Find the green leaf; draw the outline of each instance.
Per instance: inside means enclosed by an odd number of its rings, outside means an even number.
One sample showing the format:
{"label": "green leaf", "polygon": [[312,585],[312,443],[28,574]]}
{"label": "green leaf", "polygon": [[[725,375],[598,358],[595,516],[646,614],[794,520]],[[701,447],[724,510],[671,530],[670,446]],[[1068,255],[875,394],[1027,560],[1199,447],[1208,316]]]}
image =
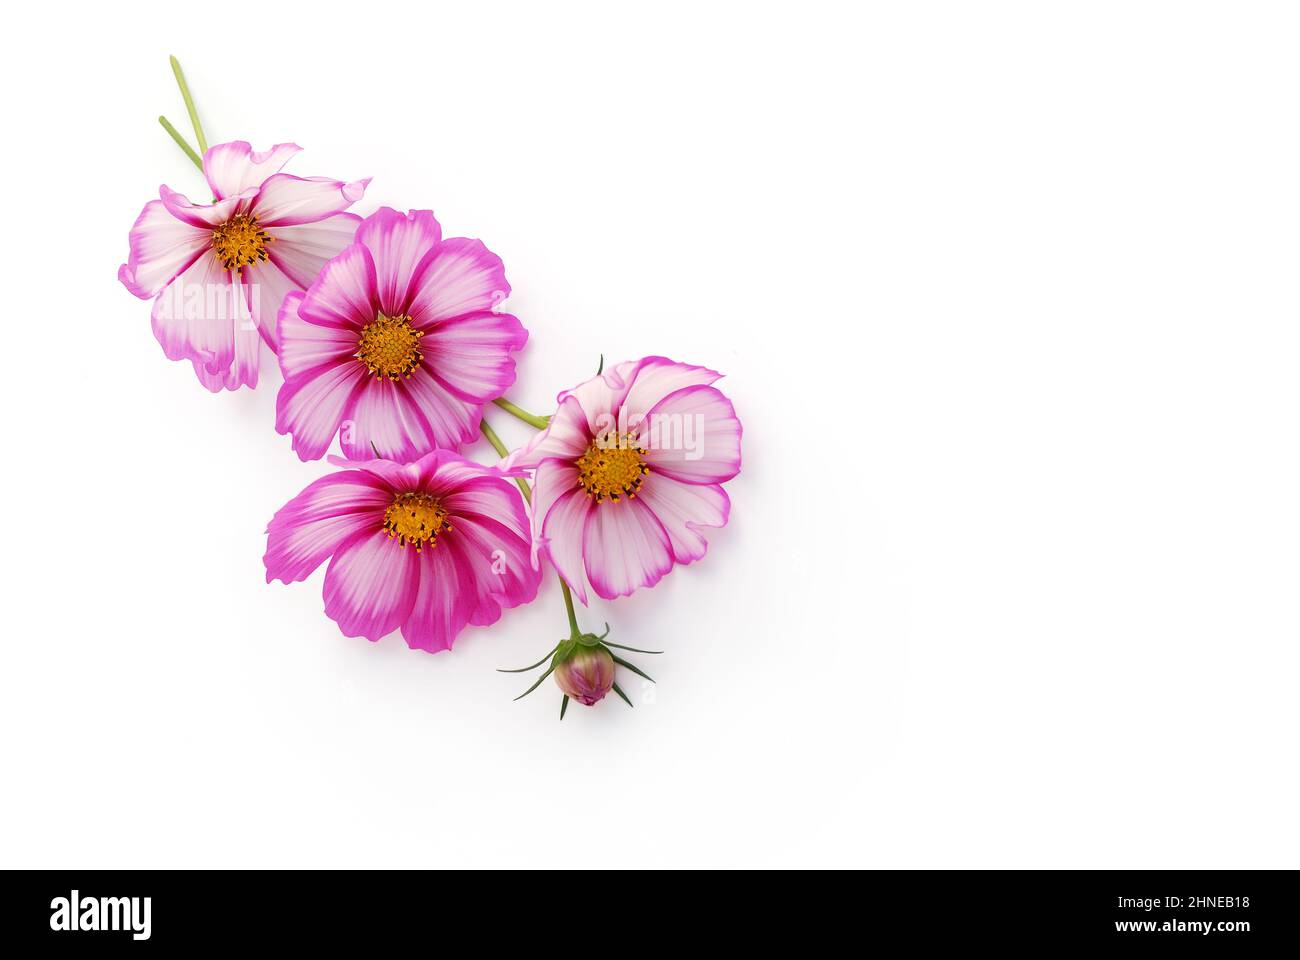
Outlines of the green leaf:
{"label": "green leaf", "polygon": [[652,682],[656,682],[649,675],[633,664],[615,655],[610,654],[615,663],[620,665],[630,670],[636,674]]}
{"label": "green leaf", "polygon": [[510,673],[516,673],[527,672],[543,665],[552,655],[558,648],[559,644],[551,649],[543,658],[533,665],[522,668],[514,669],[498,669],[497,672]]}
{"label": "green leaf", "polygon": [[563,720],[570,700],[569,696],[565,695],[562,700],[560,711],[560,720]]}
{"label": "green leaf", "polygon": [[612,643],[606,641],[604,645],[608,647],[614,648],[631,652],[646,654],[658,655],[664,653],[664,651],[645,650]]}
{"label": "green leaf", "polygon": [[554,670],[554,666],[551,666],[542,674],[532,686],[522,694],[513,699],[517,701],[525,697],[536,689]]}
{"label": "green leaf", "polygon": [[613,685],[614,692],[624,700],[630,708],[634,705],[616,682]]}

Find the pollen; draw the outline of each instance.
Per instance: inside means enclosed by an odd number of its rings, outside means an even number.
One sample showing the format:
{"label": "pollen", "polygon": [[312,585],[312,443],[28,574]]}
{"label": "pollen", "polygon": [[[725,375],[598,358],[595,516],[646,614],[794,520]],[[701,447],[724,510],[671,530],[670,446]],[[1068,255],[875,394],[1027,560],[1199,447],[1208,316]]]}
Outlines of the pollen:
{"label": "pollen", "polygon": [[236,215],[220,226],[213,230],[211,243],[216,259],[228,270],[237,271],[244,267],[267,259],[267,245],[275,240],[260,227],[256,218],[242,213]]}
{"label": "pollen", "polygon": [[397,539],[403,548],[412,543],[418,553],[426,543],[432,548],[436,547],[439,534],[451,531],[452,527],[447,518],[448,514],[441,506],[436,498],[426,493],[407,492],[397,495],[391,505],[386,509],[382,526],[388,533],[389,539]]}
{"label": "pollen", "polygon": [[377,377],[384,377],[394,381],[404,377],[408,379],[424,358],[418,344],[423,334],[411,327],[410,317],[402,316],[391,318],[380,314],[362,329],[355,357],[365,365],[370,373]]}
{"label": "pollen", "polygon": [[579,485],[598,503],[606,499],[616,502],[623,498],[634,498],[650,469],[644,458],[646,450],[640,447],[631,434],[607,433],[593,440],[575,463],[579,473]]}

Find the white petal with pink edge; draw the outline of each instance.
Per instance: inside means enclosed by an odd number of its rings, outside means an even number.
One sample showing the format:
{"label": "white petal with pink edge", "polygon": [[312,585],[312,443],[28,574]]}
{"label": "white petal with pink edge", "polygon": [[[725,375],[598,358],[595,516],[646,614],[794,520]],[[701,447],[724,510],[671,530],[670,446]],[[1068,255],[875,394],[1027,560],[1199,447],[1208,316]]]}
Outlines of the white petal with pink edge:
{"label": "white petal with pink edge", "polygon": [[241,277],[253,322],[273,351],[278,351],[277,317],[285,298],[291,293],[298,291],[300,287],[273,262],[264,261],[241,268]]}
{"label": "white petal with pink edge", "polygon": [[595,511],[597,505],[583,490],[576,488],[558,498],[547,512],[542,522],[542,534],[538,544],[539,553],[547,558],[583,604],[588,604],[583,564],[583,538],[588,516]]}
{"label": "white petal with pink edge", "polygon": [[324,455],[341,424],[343,412],[364,376],[364,368],[357,362],[346,362],[339,364],[326,366],[283,383],[277,396],[276,430],[279,434],[292,434],[294,450],[302,461],[318,459]]}
{"label": "white petal with pink edge", "polygon": [[481,412],[481,404],[471,404],[452,394],[429,374],[423,364],[413,372],[409,379],[403,379],[401,383],[428,423],[433,444],[438,448],[455,449],[476,439]]}
{"label": "white petal with pink edge", "polygon": [[273,227],[264,231],[274,240],[267,248],[270,259],[279,266],[303,291],[312,285],[326,262],[339,254],[354,242],[357,225],[362,221],[356,214],[343,212],[309,224]]}
{"label": "white petal with pink edge", "polygon": [[280,170],[290,158],[303,148],[291,143],[276,144],[267,151],[254,151],[249,143],[244,141],[235,141],[211,146],[203,157],[203,168],[206,179],[215,196],[219,198],[231,197],[260,186],[266,179]]}
{"label": "white petal with pink edge", "polygon": [[119,270],[119,279],[133,295],[145,299],[153,298],[173,279],[185,270],[210,247],[212,236],[210,229],[197,227],[173,216],[159,199],[146,204],[130,232],[129,239],[130,248],[128,260]]}
{"label": "white petal with pink edge", "polygon": [[195,205],[183,195],[163,185],[160,189],[161,201],[171,215],[195,227],[211,230],[223,224],[235,214],[243,201],[252,197],[252,193],[229,197],[210,205]]}
{"label": "white petal with pink edge", "polygon": [[637,498],[653,511],[668,533],[675,562],[690,563],[703,557],[709,544],[701,531],[705,528],[719,528],[726,524],[729,516],[730,502],[728,496],[720,485],[689,484],[651,473],[638,490]]}
{"label": "white petal with pink edge", "polygon": [[585,492],[579,489],[579,470],[570,460],[552,459],[543,460],[537,467],[534,477],[531,506],[531,531],[533,539],[532,560],[537,563],[544,521],[557,501],[566,494],[576,490],[585,496]]}
{"label": "white petal with pink edge", "polygon": [[641,359],[628,374],[628,387],[619,405],[626,413],[629,423],[634,423],[648,413],[652,407],[669,394],[689,386],[710,385],[720,378],[721,374],[707,368],[679,363],[663,357],[653,356]]}
{"label": "white petal with pink edge", "polygon": [[431,210],[414,210],[405,215],[385,206],[366,219],[357,230],[356,239],[370,250],[375,262],[378,281],[378,299],[381,310],[390,317],[406,315],[411,301],[410,285],[416,269],[428,254],[438,246],[441,240],[441,229]]}
{"label": "white petal with pink edge", "polygon": [[433,326],[425,331],[421,344],[425,359],[439,382],[463,399],[484,403],[504,394],[515,381],[515,365],[511,353],[521,349],[527,341],[527,332],[516,318],[510,314],[477,313],[456,318]]}
{"label": "white petal with pink edge", "polygon": [[384,459],[402,462],[414,460],[434,447],[432,431],[420,409],[411,396],[405,381],[395,381],[367,374],[343,412],[344,429],[341,433],[341,445],[344,455],[352,459],[367,459],[376,454]]}
{"label": "white petal with pink edge", "polygon": [[235,329],[235,344],[234,359],[230,367],[223,371],[211,371],[200,361],[193,361],[193,368],[200,382],[211,392],[234,391],[242,387],[257,388],[263,338],[257,329],[241,325]]}
{"label": "white petal with pink edge", "polygon": [[417,268],[411,282],[411,300],[407,312],[417,327],[425,327],[433,323],[472,313],[493,311],[509,295],[510,287],[506,280],[501,259],[486,248],[481,241],[462,238],[453,238],[444,241],[427,255]]}
{"label": "white petal with pink edge", "polygon": [[362,244],[354,243],[324,265],[319,275],[306,292],[306,296],[299,308],[300,315],[320,324],[359,329],[374,320],[378,311],[375,290],[376,277],[374,263],[368,250]]}
{"label": "white petal with pink edge", "polygon": [[669,535],[652,510],[637,498],[601,503],[588,513],[584,530],[582,552],[587,577],[596,593],[604,599],[612,599],[630,594],[640,587],[653,586],[672,568],[673,562]]}
{"label": "white petal with pink edge", "polygon": [[534,468],[548,458],[576,460],[595,437],[588,424],[585,413],[576,398],[569,397],[560,403],[558,410],[552,416],[546,429],[537,434],[523,447],[511,453],[502,463],[507,468],[518,467],[528,469]]}
{"label": "white petal with pink edge", "polygon": [[281,173],[269,177],[252,200],[249,210],[262,227],[288,226],[315,222],[343,211],[362,197],[370,179],[365,179],[349,183],[325,178],[303,178]]}
{"label": "white petal with pink edge", "polygon": [[169,360],[189,359],[200,362],[211,372],[225,372],[235,360],[235,330],[252,322],[240,282],[212,256],[202,256],[167,286],[155,301],[152,312],[153,331]]}
{"label": "white petal with pink edge", "polygon": [[417,568],[419,554],[411,547],[403,547],[381,529],[371,533],[360,533],[344,543],[334,555],[327,570],[324,586],[325,613],[336,622],[345,635],[377,641],[402,625],[411,612],[419,582]]}
{"label": "white petal with pink edge", "polygon": [[642,447],[647,448],[646,459],[653,470],[686,483],[706,484],[721,483],[734,477],[740,471],[742,428],[731,403],[720,391],[710,386],[692,386],[675,391],[656,404],[639,425],[638,434]]}
{"label": "white petal with pink edge", "polygon": [[305,294],[294,291],[286,296],[279,312],[276,325],[279,363],[286,380],[303,375],[325,364],[344,364],[350,361],[354,362],[358,343],[358,332],[352,328],[320,325],[302,318],[298,311]]}

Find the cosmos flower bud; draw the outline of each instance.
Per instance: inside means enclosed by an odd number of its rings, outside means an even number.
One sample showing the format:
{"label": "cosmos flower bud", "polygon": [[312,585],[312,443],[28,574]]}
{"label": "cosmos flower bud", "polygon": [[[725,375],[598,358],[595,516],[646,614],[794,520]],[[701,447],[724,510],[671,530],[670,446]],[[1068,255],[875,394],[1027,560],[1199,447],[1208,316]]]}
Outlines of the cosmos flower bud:
{"label": "cosmos flower bud", "polygon": [[584,705],[593,705],[602,699],[613,687],[615,664],[610,651],[603,646],[591,646],[577,645],[570,656],[554,668],[554,674],[557,684],[566,695]]}

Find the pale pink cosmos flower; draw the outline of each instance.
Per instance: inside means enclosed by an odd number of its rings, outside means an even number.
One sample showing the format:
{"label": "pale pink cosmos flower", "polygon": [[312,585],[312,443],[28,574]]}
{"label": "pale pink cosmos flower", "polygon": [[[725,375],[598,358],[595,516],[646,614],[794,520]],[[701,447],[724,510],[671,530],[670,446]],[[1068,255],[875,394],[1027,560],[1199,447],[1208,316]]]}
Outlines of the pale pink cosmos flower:
{"label": "pale pink cosmos flower", "polygon": [[129,260],[119,268],[119,279],[136,297],[155,300],[152,312],[154,332],[169,360],[191,360],[200,381],[211,391],[257,385],[261,340],[276,350],[275,329],[278,311],[286,293],[310,286],[323,264],[351,243],[361,217],[342,211],[361,198],[369,179],[349,183],[325,178],[302,178],[278,172],[301,147],[281,143],[264,152],[253,151],[247,142],[237,141],[212,146],[203,157],[203,171],[215,199],[211,205],[195,204],[163,185],[158,200],[148,202],[131,230]]}
{"label": "pale pink cosmos flower", "polygon": [[345,469],[317,480],[277,512],[268,527],[268,546],[264,561],[268,583],[277,578],[286,584],[306,579],[323,561],[330,560],[324,582],[325,612],[347,636],[362,636],[374,642],[399,628],[409,647],[435,652],[448,649],[465,625],[486,626],[498,621],[503,609],[530,602],[537,592],[541,574],[531,561],[527,519],[521,495],[504,471],[476,464],[448,451],[435,451],[408,465],[385,460],[347,461],[331,457],[330,462]]}
{"label": "pale pink cosmos flower", "polygon": [[293,448],[304,461],[322,457],[337,432],[344,454],[353,460],[377,455],[405,463],[435,448],[453,449],[476,438],[483,405],[503,394],[516,378],[512,352],[522,348],[528,335],[515,316],[494,311],[509,292],[501,260],[476,239],[442,239],[440,226],[430,211],[399,212],[384,207],[359,225],[354,243],[328,263],[305,294],[289,294],[279,313],[280,364],[286,380],[277,398],[277,432],[293,436]]}
{"label": "pale pink cosmos flower", "polygon": [[588,580],[598,595],[609,600],[657,583],[677,563],[687,564],[703,557],[708,546],[703,529],[724,526],[731,506],[721,484],[739,473],[742,428],[730,401],[713,384],[721,375],[707,368],[677,363],[660,356],[621,364],[558,397],[559,406],[547,429],[504,461],[504,467],[535,470],[532,513],[535,556],[545,556],[585,604]]}

